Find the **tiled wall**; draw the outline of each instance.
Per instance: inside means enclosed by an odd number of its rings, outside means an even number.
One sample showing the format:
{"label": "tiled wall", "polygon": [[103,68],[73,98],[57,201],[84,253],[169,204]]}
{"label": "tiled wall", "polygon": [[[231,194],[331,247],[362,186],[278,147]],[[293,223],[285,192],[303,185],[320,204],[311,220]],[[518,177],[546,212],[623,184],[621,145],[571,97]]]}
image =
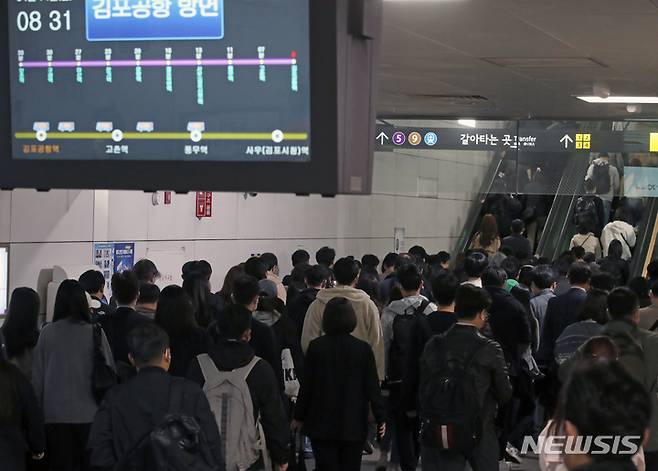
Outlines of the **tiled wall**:
{"label": "tiled wall", "polygon": [[79,265],[91,263],[93,241],[136,241],[136,258],[151,257],[169,277],[167,281],[179,282],[181,262],[188,259],[208,259],[214,267],[213,285],[218,289],[226,269],[257,252],[271,251],[279,255],[282,273],[290,270],[289,255],[299,247],[313,253],[323,245],[334,246],[340,255],[372,252],[382,257],[393,248],[394,227],[404,227],[406,231],[406,248],[419,243],[431,251],[450,250],[460,232],[465,217],[488,169],[491,156],[483,152],[441,151],[380,152],[375,157],[373,195],[329,198],[266,194],[246,199],[240,194],[218,193],[214,195],[214,213],[212,218],[200,221],[195,218],[195,194],[173,195],[173,205],[152,205],[152,195],[138,192],[60,190],[41,194],[31,189],[0,193],[0,243],[10,243],[10,289],[20,286],[35,286],[40,270],[58,264]]}

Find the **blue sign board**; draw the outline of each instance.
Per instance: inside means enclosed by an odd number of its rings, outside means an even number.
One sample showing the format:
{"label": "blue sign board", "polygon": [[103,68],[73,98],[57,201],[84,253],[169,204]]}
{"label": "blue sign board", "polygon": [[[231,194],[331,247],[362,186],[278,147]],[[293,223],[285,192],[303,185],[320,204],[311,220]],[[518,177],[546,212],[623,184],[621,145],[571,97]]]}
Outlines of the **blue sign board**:
{"label": "blue sign board", "polygon": [[134,265],[134,243],[114,243],[114,273],[121,273],[127,270],[131,270]]}
{"label": "blue sign board", "polygon": [[94,41],[175,40],[221,39],[224,35],[224,0],[86,0],[86,24],[87,40]]}

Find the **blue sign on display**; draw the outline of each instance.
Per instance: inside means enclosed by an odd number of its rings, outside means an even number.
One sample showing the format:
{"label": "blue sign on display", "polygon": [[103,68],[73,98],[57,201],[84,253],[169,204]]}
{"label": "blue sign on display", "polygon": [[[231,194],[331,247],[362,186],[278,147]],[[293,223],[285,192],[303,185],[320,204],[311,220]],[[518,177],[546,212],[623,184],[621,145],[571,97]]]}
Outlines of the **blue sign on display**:
{"label": "blue sign on display", "polygon": [[224,35],[224,0],[86,0],[86,20],[87,40],[92,41],[172,40],[222,39]]}

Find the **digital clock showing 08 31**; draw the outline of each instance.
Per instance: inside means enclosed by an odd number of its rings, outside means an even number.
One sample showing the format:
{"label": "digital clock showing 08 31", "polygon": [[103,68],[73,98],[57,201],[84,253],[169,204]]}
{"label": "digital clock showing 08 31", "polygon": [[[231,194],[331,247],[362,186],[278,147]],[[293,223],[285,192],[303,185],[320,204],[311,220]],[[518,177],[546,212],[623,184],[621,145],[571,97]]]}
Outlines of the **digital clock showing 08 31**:
{"label": "digital clock showing 08 31", "polygon": [[18,31],[23,32],[37,32],[45,28],[55,32],[58,31],[71,31],[71,14],[70,10],[61,11],[57,10],[53,10],[43,15],[41,11],[35,10],[31,11],[18,11],[16,19],[16,23]]}

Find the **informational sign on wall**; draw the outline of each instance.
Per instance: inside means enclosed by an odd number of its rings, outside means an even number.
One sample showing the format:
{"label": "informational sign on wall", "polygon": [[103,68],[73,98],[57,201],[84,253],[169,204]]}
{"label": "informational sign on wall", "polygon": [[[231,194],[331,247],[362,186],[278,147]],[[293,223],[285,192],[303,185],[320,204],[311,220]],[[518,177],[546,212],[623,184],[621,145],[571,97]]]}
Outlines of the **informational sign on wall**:
{"label": "informational sign on wall", "polygon": [[624,167],[624,195],[628,198],[658,197],[658,168],[648,167]]}
{"label": "informational sign on wall", "polygon": [[102,271],[106,281],[106,285],[109,289],[111,277],[114,273],[121,272],[132,269],[134,265],[135,245],[133,242],[127,243],[124,242],[120,243],[94,243],[93,263]]}
{"label": "informational sign on wall", "polygon": [[196,217],[200,219],[213,217],[212,216],[213,196],[212,192],[197,192],[196,199]]}

